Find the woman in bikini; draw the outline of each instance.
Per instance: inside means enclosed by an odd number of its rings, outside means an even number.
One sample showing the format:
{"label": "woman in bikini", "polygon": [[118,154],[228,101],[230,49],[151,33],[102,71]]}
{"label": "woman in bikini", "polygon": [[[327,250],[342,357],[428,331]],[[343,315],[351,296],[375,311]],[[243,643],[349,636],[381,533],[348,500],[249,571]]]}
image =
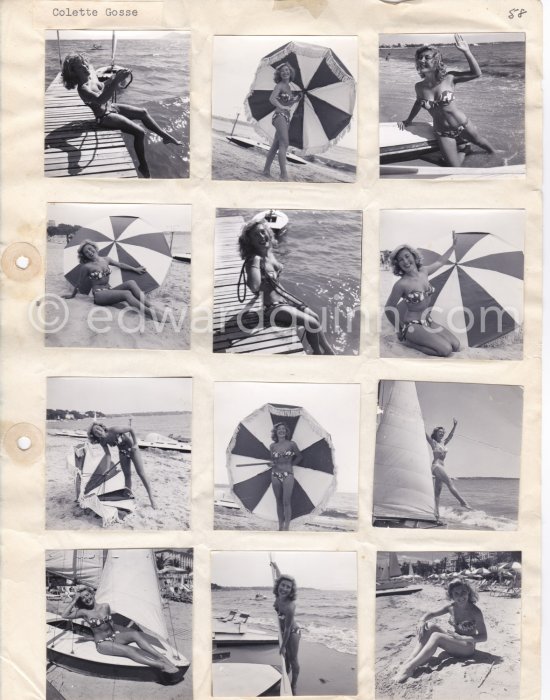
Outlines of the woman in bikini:
{"label": "woman in bikini", "polygon": [[455,34],[455,47],[463,53],[469,65],[469,71],[447,71],[440,50],[433,46],[422,46],[415,52],[416,68],[423,80],[415,84],[416,100],[407,119],[398,124],[401,129],[408,127],[422,108],[428,111],[433,121],[433,126],[445,165],[459,167],[463,164],[465,153],[458,150],[458,139],[476,144],[486,152],[490,154],[496,151],[484,137],[480,136],[477,129],[465,114],[455,103],[455,84],[470,81],[481,77],[482,72],[468,45],[459,34]]}
{"label": "woman in bikini", "polygon": [[290,64],[285,62],[278,66],[275,70],[273,79],[276,85],[268,101],[275,107],[272,117],[272,123],[276,131],[273,142],[268,152],[263,172],[264,176],[271,177],[270,171],[274,158],[277,153],[280,169],[280,179],[288,182],[287,164],[286,157],[289,144],[289,131],[291,116],[291,107],[301,99],[302,94],[294,95],[289,84],[294,80],[295,70]]}
{"label": "woman in bikini", "polygon": [[294,485],[293,467],[301,462],[302,458],[301,452],[295,442],[290,440],[290,431],[287,425],[283,423],[276,423],[273,428],[271,434],[273,442],[270,446],[271,462],[271,481],[276,500],[280,531],[289,531],[292,515],[291,502]]}
{"label": "woman in bikini", "polygon": [[[394,327],[399,328],[398,340],[430,356],[447,357],[460,349],[460,343],[451,331],[433,320],[430,313],[433,304],[431,297],[435,291],[429,280],[429,276],[446,263],[455,246],[455,235],[453,234],[453,244],[440,258],[430,265],[424,266],[422,257],[416,249],[407,244],[400,245],[391,253],[390,257],[393,273],[400,278],[394,285],[385,305],[385,315]],[[406,310],[401,319],[398,306],[400,302],[404,303]]]}
{"label": "woman in bikini", "polygon": [[280,653],[284,657],[286,670],[290,677],[292,694],[296,695],[297,684],[300,668],[298,660],[298,654],[301,631],[295,619],[295,601],[297,593],[297,585],[294,578],[286,574],[281,573],[276,563],[272,561],[270,563],[274,570],[275,578],[273,592],[275,597],[274,606],[278,616],[281,641]]}
{"label": "woman in bikini", "polygon": [[[402,683],[412,676],[415,670],[426,663],[434,655],[439,647],[452,656],[462,659],[471,657],[474,653],[477,643],[487,641],[487,630],[481,610],[475,605],[478,595],[469,583],[460,579],[454,579],[447,586],[447,597],[450,602],[439,610],[425,614],[421,619],[417,627],[417,642],[409,658],[403,666],[396,681]],[[428,620],[448,614],[450,617],[450,629],[446,629],[434,624],[427,625]]]}
{"label": "woman in bikini", "polygon": [[446,472],[444,462],[447,455],[447,444],[453,439],[457,424],[457,420],[453,417],[453,426],[446,438],[446,430],[441,426],[436,427],[429,436],[426,432],[426,438],[433,452],[433,460],[431,468],[432,474],[434,481],[434,489],[436,513],[439,518],[439,502],[443,484],[445,484],[449,490],[457,500],[461,506],[467,509],[472,509],[469,505],[463,498],[453,484],[452,481]]}
{"label": "woman in bikini", "polygon": [[110,427],[95,421],[88,430],[88,438],[91,443],[98,443],[103,447],[106,454],[110,456],[109,447],[118,447],[120,464],[125,480],[125,487],[131,494],[132,484],[132,463],[145,488],[149,497],[152,508],[156,509],[153,493],[146,474],[136,434],[130,426],[118,427]]}
{"label": "woman in bikini", "polygon": [[70,603],[62,613],[64,619],[72,620],[80,618],[86,620],[92,631],[97,650],[100,654],[114,656],[126,657],[140,664],[156,668],[161,672],[160,679],[161,683],[169,684],[170,680],[162,674],[175,674],[179,669],[148,642],[144,634],[137,630],[128,628],[114,623],[109,605],[105,603],[97,603],[95,596],[95,592],[87,586],[81,585],[76,588],[76,594]]}
{"label": "woman in bikini", "polygon": [[78,257],[81,264],[80,281],[73,289],[72,293],[62,297],[66,299],[73,299],[79,291],[86,294],[91,287],[94,305],[109,306],[124,302],[136,309],[151,319],[161,320],[159,312],[155,310],[135,281],[130,279],[113,288],[109,285],[109,277],[111,273],[111,265],[123,270],[130,271],[140,275],[146,272],[146,267],[134,267],[105,256],[100,256],[97,245],[91,241],[87,240],[78,247]]}
{"label": "woman in bikini", "polygon": [[248,288],[255,294],[263,293],[264,313],[265,321],[272,325],[287,327],[295,325],[304,328],[305,336],[315,355],[335,355],[325,336],[319,316],[296,297],[284,289],[278,282],[283,266],[276,258],[273,252],[273,232],[265,219],[253,219],[245,225],[239,238],[239,248],[241,257],[244,261],[242,275],[245,275]]}
{"label": "woman in bikini", "polygon": [[140,120],[146,128],[161,137],[165,144],[182,145],[179,141],[165,131],[155,122],[146,109],[114,102],[115,93],[131,76],[131,70],[115,66],[108,69],[95,69],[85,52],[70,53],[64,58],[61,74],[64,86],[69,90],[76,88],[81,99],[93,112],[97,125],[107,129],[118,130],[134,136],[134,147],[138,162],[138,169],[143,178],[150,178],[150,173],[145,154],[145,130],[132,120]]}

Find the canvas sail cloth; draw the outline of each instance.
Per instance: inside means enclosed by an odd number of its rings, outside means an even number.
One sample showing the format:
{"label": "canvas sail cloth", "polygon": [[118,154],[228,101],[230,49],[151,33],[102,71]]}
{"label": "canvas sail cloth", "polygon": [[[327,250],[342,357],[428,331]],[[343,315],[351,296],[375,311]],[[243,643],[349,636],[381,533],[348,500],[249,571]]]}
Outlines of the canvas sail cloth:
{"label": "canvas sail cloth", "polygon": [[271,459],[270,446],[273,441],[271,433],[275,423],[284,423],[290,431],[290,440],[294,441],[302,453],[302,463],[293,467],[295,481],[291,500],[292,520],[296,521],[316,513],[324,507],[336,487],[336,467],[331,437],[306,410],[299,406],[275,404],[266,404],[241,421],[237,427],[227,449],[226,460],[232,493],[241,506],[258,517],[277,523],[277,505],[271,481]]}
{"label": "canvas sail cloth", "polygon": [[124,476],[118,464],[113,464],[101,445],[87,442],[76,446],[67,456],[67,466],[73,472],[78,490],[78,503],[84,509],[90,509],[102,518],[103,526],[121,522],[124,517],[135,510],[135,501],[133,497],[128,498],[128,493],[125,489],[125,481]]}
{"label": "canvas sail cloth", "polygon": [[377,565],[377,573],[376,580],[381,582],[388,581],[393,578],[398,577],[402,575],[396,552],[390,552],[386,553],[379,553],[378,557],[378,561],[383,563]]}
{"label": "canvas sail cloth", "polygon": [[[436,292],[431,298],[434,305],[431,315],[435,321],[450,329],[459,339],[462,347],[477,347],[492,341],[514,330],[523,323],[523,294],[524,260],[523,252],[514,248],[508,243],[492,233],[474,232],[456,233],[456,247],[449,260],[430,277],[430,281]],[[424,264],[428,265],[440,259],[440,253],[428,248],[418,248],[424,259]]]}
{"label": "canvas sail cloth", "polygon": [[275,107],[269,100],[275,87],[274,70],[283,63],[289,63],[295,71],[294,81],[289,84],[294,95],[301,94],[302,98],[292,106],[289,130],[289,144],[306,154],[321,153],[336,143],[348,131],[353,114],[356,92],[355,78],[330,48],[307,43],[289,42],[262,58],[245,103],[247,117],[258,133],[272,141],[276,132],[271,120]]}
{"label": "canvas sail cloth", "polygon": [[72,582],[89,586],[96,589],[98,587],[106,556],[106,550],[46,550],[46,570],[50,573],[68,580]]}
{"label": "canvas sail cloth", "polygon": [[373,516],[375,520],[387,518],[437,523],[434,492],[431,470],[431,451],[425,437],[425,429],[415,384],[409,381],[384,381],[380,383],[379,402],[380,416],[376,439]]}
{"label": "canvas sail cloth", "polygon": [[144,293],[150,292],[162,284],[169,270],[172,260],[171,253],[164,234],[138,216],[107,216],[79,229],[64,249],[64,274],[67,280],[83,294],[88,294],[91,288],[91,283],[87,276],[82,274],[82,267],[78,257],[78,248],[87,239],[96,244],[101,257],[107,256],[116,261],[135,267],[145,266],[146,272],[141,274],[112,267],[109,283],[112,288],[133,279]]}

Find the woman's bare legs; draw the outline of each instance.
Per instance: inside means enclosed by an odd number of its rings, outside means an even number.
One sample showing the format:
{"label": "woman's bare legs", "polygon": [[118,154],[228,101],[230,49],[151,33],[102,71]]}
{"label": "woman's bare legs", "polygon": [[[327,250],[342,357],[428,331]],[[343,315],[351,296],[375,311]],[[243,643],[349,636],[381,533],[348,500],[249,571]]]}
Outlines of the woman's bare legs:
{"label": "woman's bare legs", "polygon": [[459,503],[463,507],[469,509],[471,508],[468,503],[464,500],[458,491],[453,485],[451,480],[447,473],[442,468],[437,466],[433,468],[432,472],[436,479],[436,482],[439,481],[445,484],[449,490]]}
{"label": "woman's bare legs", "polygon": [[458,350],[460,346],[458,340],[453,336],[455,342],[451,342],[449,330],[449,336],[443,332],[443,327],[435,324],[428,328],[419,324],[409,326],[405,339],[408,345],[419,350],[425,354],[440,357],[449,357],[456,348]]}
{"label": "woman's bare legs", "polygon": [[465,158],[465,154],[458,151],[457,142],[454,137],[437,136],[439,143],[440,149],[446,164],[451,167],[461,167]]}
{"label": "woman's bare legs", "polygon": [[137,473],[141,480],[147,492],[152,508],[156,510],[156,505],[154,499],[152,489],[149,483],[145,470],[140,450],[138,446],[134,446],[132,450],[132,461]]}
{"label": "woman's bare legs", "polygon": [[270,169],[276,153],[278,153],[278,158],[280,169],[280,180],[288,181],[287,163],[286,156],[289,143],[289,124],[283,115],[277,115],[273,121],[276,132],[272,145],[267,155],[263,174],[270,177]]}
{"label": "woman's bare legs", "polygon": [[136,107],[124,104],[118,103],[117,102],[116,107],[120,114],[132,120],[141,120],[144,125],[152,132],[160,136],[165,144],[170,144],[181,145],[181,142],[176,139],[171,135],[162,129],[145,108]]}
{"label": "woman's bare legs", "polygon": [[[177,672],[178,668],[165,657],[161,654],[150,644],[146,640],[141,633],[131,630],[125,630],[116,635],[116,642],[107,641],[99,643],[96,647],[98,652],[105,655],[112,655],[130,658],[138,663],[171,673]],[[139,648],[130,646],[131,641],[137,644]]]}
{"label": "woman's bare legs", "polygon": [[266,160],[262,174],[267,177],[271,177],[271,172],[270,172],[272,164],[279,147],[279,141],[278,136],[279,135],[275,134],[272,144],[266,156]]}
{"label": "woman's bare legs", "polygon": [[115,113],[109,113],[101,120],[101,126],[111,129],[116,129],[134,136],[134,147],[139,164],[138,169],[144,178],[150,178],[150,173],[147,161],[145,155],[145,133],[143,129],[128,118],[121,114]]}
{"label": "woman's bare legs", "polygon": [[284,519],[283,496],[283,490],[282,483],[272,472],[271,479],[272,487],[274,492],[276,503],[277,511],[277,515],[279,523],[279,531],[284,530]]}
{"label": "woman's bare legs", "polygon": [[293,695],[296,695],[297,683],[300,670],[300,666],[298,660],[298,655],[300,639],[300,632],[293,632],[290,636],[286,646],[285,661],[287,672],[291,674],[291,690]]}
{"label": "woman's bare legs", "polygon": [[439,519],[439,511],[440,497],[442,489],[443,483],[439,478],[435,478],[434,485],[435,507],[436,515]]}
{"label": "woman's bare legs", "polygon": [[151,319],[157,319],[156,315],[153,310],[143,303],[134,294],[131,290],[125,287],[124,283],[113,289],[106,289],[99,292],[94,296],[94,304],[101,306],[108,306],[123,302],[127,303],[134,308],[138,310]]}
{"label": "woman's bare legs", "polygon": [[462,138],[466,137],[468,141],[469,141],[477,145],[485,151],[490,154],[495,153],[495,150],[488,140],[483,137],[479,135],[477,128],[469,121],[467,125],[461,134]]}
{"label": "woman's bare legs", "polygon": [[292,509],[291,500],[294,487],[294,475],[288,475],[282,482],[282,498],[284,519],[283,530],[288,531],[290,528],[290,524],[292,516]]}
{"label": "woman's bare legs", "polygon": [[269,322],[276,326],[278,318],[280,323],[300,326],[304,328],[307,339],[313,350],[313,354],[320,355],[322,354],[331,355],[335,354],[327,341],[321,326],[318,316],[308,308],[303,310],[287,304],[276,307],[269,315]]}
{"label": "woman's bare legs", "polygon": [[425,642],[421,645],[421,649],[417,652],[415,656],[406,663],[397,679],[398,682],[403,683],[413,674],[416,669],[430,659],[438,648],[442,648],[451,655],[465,658],[471,656],[475,649],[475,645],[473,641],[465,639],[463,640],[441,631],[436,631],[430,632],[428,627],[429,634]]}

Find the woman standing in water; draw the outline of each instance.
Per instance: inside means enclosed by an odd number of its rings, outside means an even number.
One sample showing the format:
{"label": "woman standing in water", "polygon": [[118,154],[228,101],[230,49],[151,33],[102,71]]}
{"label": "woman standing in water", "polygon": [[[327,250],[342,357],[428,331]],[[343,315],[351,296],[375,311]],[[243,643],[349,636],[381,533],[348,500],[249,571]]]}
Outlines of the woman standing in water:
{"label": "woman standing in water", "polygon": [[295,579],[291,576],[281,573],[276,563],[270,560],[275,579],[273,589],[275,598],[274,607],[278,617],[281,643],[280,653],[285,659],[286,672],[290,675],[291,693],[295,696],[300,668],[298,660],[298,654],[301,631],[295,620],[295,601],[297,594],[297,585]]}
{"label": "woman standing in water", "polygon": [[288,180],[286,155],[289,144],[289,131],[291,116],[291,107],[301,99],[301,94],[294,95],[290,87],[290,82],[294,80],[295,70],[290,64],[285,62],[278,66],[275,70],[273,79],[276,85],[270,97],[270,102],[275,108],[272,117],[272,123],[276,132],[271,146],[268,152],[263,172],[264,176],[271,177],[270,170],[276,154],[278,155],[280,170],[280,179],[284,181]]}
{"label": "woman standing in water", "polygon": [[[453,244],[440,258],[430,265],[424,266],[422,258],[418,250],[407,244],[402,244],[392,251],[390,258],[393,273],[400,278],[394,285],[385,305],[384,311],[387,318],[395,328],[399,322],[398,339],[403,343],[427,355],[439,357],[447,357],[461,349],[459,341],[452,332],[432,319],[430,312],[433,305],[431,298],[435,291],[429,280],[429,276],[446,264],[455,247],[455,234],[453,234]],[[407,309],[400,319],[398,305],[401,301]]]}
{"label": "woman standing in water", "polygon": [[244,262],[241,274],[246,280],[246,285],[255,294],[263,293],[264,317],[267,322],[273,325],[286,327],[295,325],[304,328],[305,336],[315,355],[335,355],[325,336],[319,316],[302,302],[284,289],[278,280],[283,268],[282,264],[277,260],[273,252],[273,232],[265,219],[253,219],[245,225],[239,238],[239,253]]}
{"label": "woman standing in water", "polygon": [[103,446],[105,453],[110,456],[109,446],[118,447],[120,464],[125,480],[125,488],[131,492],[132,486],[132,463],[149,496],[152,508],[156,509],[153,493],[146,474],[136,434],[130,426],[116,427],[108,427],[102,423],[94,422],[88,430],[88,438],[91,443],[98,443]]}
{"label": "woman standing in water", "polygon": [[456,488],[453,486],[452,481],[446,472],[444,462],[447,455],[447,445],[452,439],[456,430],[457,422],[456,418],[453,418],[453,427],[445,439],[446,430],[441,426],[437,426],[429,436],[426,432],[426,438],[433,452],[433,460],[431,468],[434,481],[434,488],[436,511],[437,517],[439,517],[439,507],[440,497],[443,485],[444,483],[457,500],[461,506],[467,509],[472,509],[469,505],[462,497]]}
{"label": "woman standing in water", "polygon": [[481,77],[482,72],[466,41],[457,33],[454,38],[456,48],[464,54],[469,66],[468,71],[448,71],[443,61],[442,55],[438,48],[430,45],[420,47],[415,54],[416,68],[423,80],[415,84],[416,100],[407,119],[398,124],[401,129],[408,127],[422,108],[428,111],[433,121],[433,125],[445,166],[461,167],[466,154],[458,151],[458,140],[474,143],[490,154],[496,151],[484,137],[480,136],[477,129],[463,111],[458,108],[455,102],[455,88],[456,84],[473,80]]}
{"label": "woman standing in water", "polygon": [[[451,602],[440,609],[425,614],[421,619],[417,627],[417,643],[397,678],[398,683],[404,683],[414,672],[417,668],[423,665],[441,648],[453,657],[463,659],[471,657],[474,653],[477,643],[487,641],[487,630],[482,612],[475,604],[478,598],[477,594],[469,583],[460,579],[453,579],[447,587],[447,598]],[[446,630],[437,625],[427,624],[428,620],[448,614],[450,617],[450,629]]]}
{"label": "woman standing in water", "polygon": [[107,129],[118,130],[134,136],[134,149],[139,162],[138,169],[143,178],[150,178],[149,168],[145,155],[145,130],[132,120],[140,120],[145,127],[162,138],[164,144],[182,145],[179,141],[162,129],[152,118],[147,109],[114,102],[115,93],[132,75],[128,69],[117,67],[95,70],[86,52],[69,53],[64,59],[61,72],[63,83],[66,89],[71,90],[76,87],[79,97],[93,112],[97,125]]}
{"label": "woman standing in water", "polygon": [[271,462],[271,481],[276,500],[280,532],[289,530],[292,516],[291,502],[294,485],[293,467],[301,462],[302,458],[301,452],[295,442],[290,440],[290,431],[286,423],[277,423],[273,427],[271,435],[273,442],[270,446]]}

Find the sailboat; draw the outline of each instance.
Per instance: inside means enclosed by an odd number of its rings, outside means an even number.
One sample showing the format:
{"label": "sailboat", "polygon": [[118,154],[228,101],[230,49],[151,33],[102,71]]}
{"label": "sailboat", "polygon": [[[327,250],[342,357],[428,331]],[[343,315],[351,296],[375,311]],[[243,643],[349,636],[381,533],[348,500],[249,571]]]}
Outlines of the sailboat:
{"label": "sailboat", "polygon": [[428,528],[440,525],[436,514],[434,490],[431,469],[431,454],[425,435],[425,429],[415,384],[410,381],[382,381],[379,385],[379,422],[377,430],[374,477],[373,525],[379,527],[397,527]]}
{"label": "sailboat", "polygon": [[[421,587],[412,587],[409,582],[403,578],[396,552],[379,553],[379,560],[387,555],[387,558],[381,566],[377,567],[376,588],[376,597],[392,595],[408,595],[420,591]],[[409,563],[409,571],[412,569]]]}
{"label": "sailboat", "polygon": [[[183,679],[191,663],[175,647],[175,638],[171,645],[163,612],[154,554],[152,550],[138,549],[119,550],[56,550],[46,552],[46,570],[53,574],[96,588],[96,601],[109,604],[114,624],[135,628],[144,634],[149,642],[178,667],[178,672],[173,674],[170,682],[177,683]],[[150,666],[145,666],[125,657],[100,654],[97,650],[89,624],[84,620],[66,620],[59,615],[47,614],[47,657],[49,662],[70,670],[98,677],[145,681],[158,681],[158,671]]]}

